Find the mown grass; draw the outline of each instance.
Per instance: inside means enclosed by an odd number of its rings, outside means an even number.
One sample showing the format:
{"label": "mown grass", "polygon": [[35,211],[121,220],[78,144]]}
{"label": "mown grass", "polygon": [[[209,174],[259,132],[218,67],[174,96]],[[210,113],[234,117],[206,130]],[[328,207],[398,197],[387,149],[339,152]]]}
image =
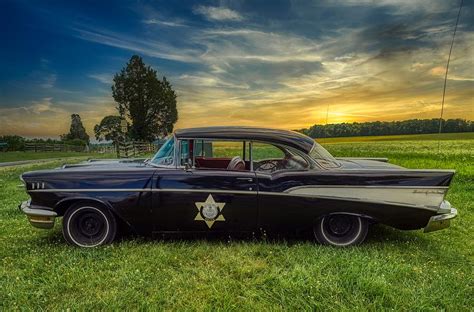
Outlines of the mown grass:
{"label": "mown grass", "polygon": [[441,153],[437,154],[437,141],[421,141],[333,144],[325,145],[336,156],[354,156],[389,157],[393,163],[412,168],[449,168],[458,170],[447,198],[458,208],[459,216],[449,229],[428,234],[417,231],[404,232],[379,225],[372,227],[366,243],[358,248],[340,249],[316,245],[304,237],[262,237],[241,239],[233,237],[165,239],[127,238],[110,246],[91,250],[68,247],[63,241],[59,222],[51,232],[33,229],[15,206],[28,195],[17,188],[19,174],[23,171],[58,166],[59,162],[0,169],[0,309],[74,309],[217,310],[326,310],[341,311],[368,310],[471,311],[474,304],[473,277],[474,205],[474,140],[442,141]]}
{"label": "mown grass", "polygon": [[55,158],[75,158],[79,157],[90,158],[94,158],[115,157],[116,155],[112,153],[106,154],[93,153],[79,152],[33,152],[14,151],[10,152],[0,152],[0,162],[10,162],[28,160],[35,160]]}
{"label": "mown grass", "polygon": [[474,132],[467,132],[465,133],[452,133],[430,134],[397,135],[377,136],[369,136],[347,137],[321,138],[315,139],[320,143],[330,143],[353,142],[363,142],[386,141],[403,141],[408,140],[412,141],[431,140],[463,140],[474,139]]}

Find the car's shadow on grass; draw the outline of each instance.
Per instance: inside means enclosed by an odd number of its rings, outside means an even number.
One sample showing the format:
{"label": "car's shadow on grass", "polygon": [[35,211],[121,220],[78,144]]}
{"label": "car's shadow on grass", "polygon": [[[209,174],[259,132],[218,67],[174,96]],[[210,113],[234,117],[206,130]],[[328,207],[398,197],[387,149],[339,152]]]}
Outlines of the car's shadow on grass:
{"label": "car's shadow on grass", "polygon": [[[122,235],[116,243],[126,243],[132,241],[138,242],[143,241],[143,242],[182,243],[196,244],[196,242],[203,242],[207,244],[217,244],[215,245],[238,243],[266,243],[274,245],[282,244],[288,246],[296,245],[304,243],[318,245],[313,235],[312,231],[303,231],[298,233],[292,232],[285,232],[273,233],[269,232],[247,233],[227,233],[223,232],[217,233],[176,233],[156,234],[152,236],[137,236],[132,234]],[[385,244],[398,245],[402,248],[406,248],[406,243],[422,246],[426,245],[430,240],[419,234],[419,231],[402,231],[378,224],[372,226],[369,230],[366,240],[360,247],[369,246],[376,246]],[[335,247],[327,246],[329,249]]]}
{"label": "car's shadow on grass", "polygon": [[[212,233],[197,232],[187,233],[186,232],[178,233],[155,234],[151,236],[144,236],[127,233],[119,235],[113,244],[118,246],[132,242],[137,244],[142,243],[158,242],[165,243],[185,243],[196,244],[196,242],[203,242],[211,244],[253,243],[283,244],[289,246],[297,244],[306,243],[317,244],[311,231],[302,231],[304,232],[269,233],[265,232],[251,233],[228,233],[224,232]],[[375,224],[370,227],[366,240],[361,246],[374,246],[386,244],[398,245],[402,248],[406,248],[406,243],[422,246],[429,244],[429,238],[419,234],[419,231],[403,231],[391,228],[383,225]],[[66,244],[60,229],[56,227],[54,230],[34,238],[36,245],[61,246]]]}

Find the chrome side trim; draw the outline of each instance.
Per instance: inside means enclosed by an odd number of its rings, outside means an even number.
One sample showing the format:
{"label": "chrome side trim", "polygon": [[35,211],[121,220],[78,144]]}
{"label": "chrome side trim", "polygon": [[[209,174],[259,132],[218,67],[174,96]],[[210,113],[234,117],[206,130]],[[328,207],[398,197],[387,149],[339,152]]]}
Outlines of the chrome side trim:
{"label": "chrome side trim", "polygon": [[184,192],[199,193],[223,193],[230,194],[228,193],[237,194],[255,194],[259,193],[255,190],[256,191],[238,190],[227,190],[207,189],[155,189],[151,191],[154,192],[181,192],[186,193]]}
{"label": "chrome side trim", "polygon": [[446,190],[450,188],[447,186],[401,186],[379,185],[306,185],[304,186],[299,186],[290,188],[284,191],[285,192],[289,192],[300,189],[312,187],[310,188],[373,188],[380,189],[378,188],[389,189],[433,189]]}
{"label": "chrome side trim", "polygon": [[[347,168],[343,169],[338,169],[337,172],[339,173],[344,171],[353,172],[365,172],[367,171],[371,172],[376,171],[383,173],[381,172],[388,172],[392,173],[398,171],[399,172],[406,173],[404,172],[421,173],[431,172],[442,173],[451,173],[455,174],[456,170],[450,169],[413,169],[409,168],[395,169],[390,169],[368,168],[354,168],[352,169]],[[328,170],[329,172],[332,170]]]}
{"label": "chrome side trim", "polygon": [[314,196],[323,196],[327,198],[336,198],[352,200],[356,200],[362,202],[383,203],[390,204],[397,204],[405,206],[424,207],[437,210],[441,204],[448,189],[447,187],[433,187],[401,186],[397,187],[377,186],[370,186],[366,187],[352,186],[335,187],[329,186],[320,187],[316,186],[301,186],[286,190],[285,192],[293,195]]}
{"label": "chrome side trim", "polygon": [[192,192],[197,193],[195,192],[214,193],[224,193],[247,194],[257,194],[257,191],[235,190],[229,190],[207,189],[174,189],[170,188],[164,189],[152,189],[146,188],[148,189],[47,189],[31,190],[28,192],[81,192],[85,193],[90,192]]}
{"label": "chrome side trim", "polygon": [[294,197],[313,198],[333,200],[338,200],[352,202],[356,202],[376,204],[390,205],[393,206],[407,207],[432,211],[437,211],[436,207],[423,206],[410,204],[393,202],[385,201],[381,201],[371,200],[356,198],[343,197],[331,196],[318,195],[296,194],[285,193],[267,192],[259,192],[258,195],[273,196],[285,196]]}
{"label": "chrome side trim", "polygon": [[[287,196],[291,197],[314,198],[333,200],[337,200],[367,203],[376,204],[380,204],[396,206],[417,208],[418,209],[423,209],[438,212],[440,207],[420,204],[414,204],[410,202],[399,202],[383,200],[384,199],[379,200],[372,198],[362,198],[345,196],[339,196],[335,195],[329,196],[321,194],[299,193],[290,193],[288,190],[284,192],[266,192],[258,191],[236,190],[201,189],[173,189],[168,189],[49,189],[31,190],[31,192],[79,192],[83,193],[92,192],[161,192],[200,193],[231,194],[247,194],[269,196]],[[429,195],[426,192],[421,194]],[[443,187],[443,193],[445,190]],[[444,195],[440,193],[439,195]]]}
{"label": "chrome side trim", "polygon": [[[40,189],[28,190],[28,192],[163,192],[167,191],[174,192],[222,192],[229,193],[236,192],[243,193],[241,192],[254,193],[258,191],[244,191],[228,190],[206,189],[161,189],[139,188],[101,188],[99,189]],[[281,193],[275,192],[259,192],[260,194],[275,195],[291,195],[290,192],[300,189],[309,187],[314,188],[362,188],[377,189],[381,188],[386,189],[422,189],[443,190],[447,190],[450,188],[444,186],[440,187],[422,186],[387,186],[383,185],[379,186],[337,185],[309,185],[305,186],[300,186],[287,189]]]}
{"label": "chrome side trim", "polygon": [[153,190],[144,188],[140,189],[134,189],[130,188],[130,189],[125,188],[121,189],[102,188],[100,189],[40,189],[28,190],[28,192],[150,192]]}

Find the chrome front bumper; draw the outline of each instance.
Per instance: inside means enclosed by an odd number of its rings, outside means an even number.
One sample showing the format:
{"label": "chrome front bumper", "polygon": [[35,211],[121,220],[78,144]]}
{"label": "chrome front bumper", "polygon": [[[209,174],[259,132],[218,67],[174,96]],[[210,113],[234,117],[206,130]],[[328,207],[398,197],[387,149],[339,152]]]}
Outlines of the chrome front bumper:
{"label": "chrome front bumper", "polygon": [[455,218],[457,215],[457,209],[453,208],[448,201],[443,201],[438,211],[437,215],[431,217],[428,223],[424,229],[424,233],[426,233],[444,229],[450,226],[450,220]]}
{"label": "chrome front bumper", "polygon": [[22,212],[25,213],[31,225],[38,228],[45,229],[49,229],[53,228],[57,214],[56,212],[50,210],[38,208],[31,208],[31,204],[30,201],[23,201],[19,207]]}

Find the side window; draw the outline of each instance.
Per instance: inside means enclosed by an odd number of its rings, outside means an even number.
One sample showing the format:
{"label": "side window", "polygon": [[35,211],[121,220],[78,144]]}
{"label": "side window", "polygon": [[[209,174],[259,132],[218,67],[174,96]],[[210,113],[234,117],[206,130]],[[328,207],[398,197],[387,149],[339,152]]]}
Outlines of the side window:
{"label": "side window", "polygon": [[[211,170],[247,171],[250,170],[249,153],[249,143],[242,141],[203,140],[199,139],[195,139],[190,141],[187,154],[182,152],[182,156],[192,160],[195,169],[206,170]],[[182,151],[186,150],[182,148]]]}
{"label": "side window", "polygon": [[203,140],[195,140],[194,147],[194,156],[197,157],[213,157],[212,142]]}
{"label": "side window", "polygon": [[297,153],[287,149],[266,143],[252,143],[252,153],[253,169],[256,171],[271,173],[280,170],[304,170],[309,168],[308,162],[301,156]]}
{"label": "side window", "polygon": [[189,146],[190,145],[190,141],[186,140],[181,140],[180,143],[180,165],[183,166],[187,163],[191,163],[192,159],[191,158]]}
{"label": "side window", "polygon": [[243,142],[229,141],[213,141],[212,144],[212,157],[217,158],[232,158],[236,156],[243,157]]}
{"label": "side window", "polygon": [[261,162],[259,161],[274,159],[279,160],[283,160],[285,157],[285,153],[279,148],[273,145],[266,143],[262,143],[254,142],[252,145],[252,156],[254,163],[257,162]]}

